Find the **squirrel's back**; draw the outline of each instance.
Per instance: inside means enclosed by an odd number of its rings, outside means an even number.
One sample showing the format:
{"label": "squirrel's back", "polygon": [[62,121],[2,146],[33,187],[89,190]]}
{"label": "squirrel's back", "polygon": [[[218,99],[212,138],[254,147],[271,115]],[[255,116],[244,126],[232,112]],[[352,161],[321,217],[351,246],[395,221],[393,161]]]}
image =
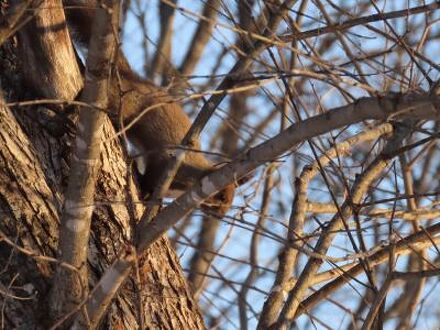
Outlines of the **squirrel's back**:
{"label": "squirrel's back", "polygon": [[[165,90],[142,78],[131,69],[123,53],[119,51],[116,57],[115,66],[115,74],[110,82],[109,109],[114,118],[115,125],[119,128],[119,119],[115,115],[122,117],[122,122],[124,126],[130,125],[126,132],[126,136],[135,151],[138,167],[141,177],[139,181],[143,194],[151,193],[158,183],[160,176],[176,146],[179,145],[191,126],[191,121],[177,101]],[[97,0],[63,0],[67,21],[74,40],[86,49],[91,36],[92,24],[98,4]],[[212,165],[201,152],[188,151],[184,162],[180,167],[171,187],[172,189],[185,190],[214,169]],[[230,185],[207,201],[206,204],[211,204],[211,209],[223,214],[229,209],[233,199],[235,187]],[[200,144],[198,140],[193,142],[192,149],[200,150]]]}

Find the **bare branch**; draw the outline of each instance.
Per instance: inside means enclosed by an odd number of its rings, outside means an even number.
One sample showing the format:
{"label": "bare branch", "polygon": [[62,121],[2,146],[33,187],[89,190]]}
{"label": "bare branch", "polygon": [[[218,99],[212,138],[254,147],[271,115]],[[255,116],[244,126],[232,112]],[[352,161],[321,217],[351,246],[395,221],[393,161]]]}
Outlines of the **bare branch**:
{"label": "bare branch", "polygon": [[[352,104],[331,110],[325,114],[316,116],[294,125],[268,141],[250,150],[245,155],[245,159],[241,158],[234,162],[209,175],[159,213],[151,223],[143,218],[136,231],[140,234],[137,248],[138,254],[144,251],[170,228],[197,206],[205,199],[242,176],[268,161],[276,158],[302,141],[327,132],[333,129],[368,119],[380,119],[384,120],[391,117],[408,116],[435,118],[437,114],[436,108],[440,99],[431,96],[393,95],[388,97],[372,98],[363,98]],[[388,162],[384,162],[375,172],[376,176],[381,173],[381,169],[385,167]],[[369,187],[363,183],[363,189]],[[114,266],[119,268],[119,264]],[[96,299],[93,295],[91,299]]]}
{"label": "bare branch", "polygon": [[[87,296],[88,281],[87,270],[87,260],[91,218],[93,210],[95,186],[98,170],[100,166],[101,137],[105,114],[94,109],[82,108],[77,125],[78,129],[75,144],[75,148],[68,186],[66,193],[60,231],[59,254],[61,260],[79,269],[81,276],[80,281],[70,273],[59,267],[54,278],[53,287],[51,294],[52,299],[51,310],[53,319],[56,319],[73,309]],[[111,61],[115,55],[116,37],[115,33],[119,18],[119,2],[109,0],[102,4],[102,8],[98,8],[92,31],[92,36],[86,68],[86,85],[81,98],[82,102],[93,104],[94,107],[107,108],[107,97],[110,68]]]}
{"label": "bare branch", "polygon": [[[4,23],[2,22],[4,26],[0,26],[0,46],[11,36],[19,30],[25,25],[33,18],[32,11],[29,10],[29,8],[32,4],[33,0],[28,0],[14,6],[11,11],[2,19]],[[34,13],[37,11],[33,11]]]}
{"label": "bare branch", "polygon": [[191,74],[195,68],[200,59],[203,54],[203,51],[211,36],[212,31],[215,24],[215,20],[218,10],[220,6],[221,0],[209,0],[205,3],[202,16],[206,18],[206,20],[201,20],[198,25],[197,30],[192,39],[191,44],[181,66],[180,70],[181,74],[186,75]]}
{"label": "bare branch", "polygon": [[[392,248],[396,255],[402,253],[407,253],[414,252],[415,249],[420,248],[425,248],[433,245],[426,233],[428,232],[432,235],[438,235],[440,232],[440,223],[427,227],[423,230],[421,230],[385,247],[368,258],[376,264],[377,264],[387,261],[389,257],[389,253]],[[313,308],[319,302],[336,290],[364,271],[363,267],[359,264],[358,264],[344,272],[334,280],[320,288],[317,292],[311,295],[302,301],[301,301],[300,306],[295,316],[297,317]]]}
{"label": "bare branch", "polygon": [[324,27],[302,32],[295,32],[291,34],[280,37],[282,41],[287,41],[295,39],[297,40],[301,40],[324,35],[328,33],[341,32],[345,31],[352,27],[359,25],[363,25],[367,23],[402,17],[407,17],[407,16],[436,10],[440,8],[440,4],[437,2],[432,2],[432,3],[425,5],[420,6],[392,12],[375,14],[369,16],[348,20],[344,22],[329,25]]}
{"label": "bare branch", "polygon": [[[302,236],[306,212],[307,191],[310,182],[317,173],[337,156],[343,156],[358,144],[370,140],[375,139],[383,135],[390,133],[393,129],[390,124],[384,124],[374,129],[359,134],[337,145],[324,153],[324,155],[310,165],[304,167],[300,176],[296,181],[296,196],[292,208],[286,242],[293,241]],[[283,303],[285,294],[289,291],[288,286],[292,270],[297,258],[298,250],[292,247],[287,243],[279,256],[279,265],[276,277],[269,296],[266,301],[259,320],[259,329],[265,329],[275,322],[277,318]],[[337,207],[335,212],[338,212]]]}

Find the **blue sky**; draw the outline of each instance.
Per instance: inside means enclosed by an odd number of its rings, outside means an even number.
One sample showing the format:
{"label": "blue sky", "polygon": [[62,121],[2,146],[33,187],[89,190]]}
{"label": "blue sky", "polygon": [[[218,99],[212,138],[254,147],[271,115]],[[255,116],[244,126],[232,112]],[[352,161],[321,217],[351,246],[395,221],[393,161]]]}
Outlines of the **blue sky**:
{"label": "blue sky", "polygon": [[[269,213],[275,220],[268,220],[268,228],[278,234],[284,234],[285,228],[276,221],[286,223],[288,218],[293,195],[292,159],[288,158],[285,165],[280,168],[276,174],[283,183],[274,195],[274,204]],[[145,56],[142,48],[143,36],[132,12],[130,11],[124,31],[124,50],[132,65],[138,72],[142,72]],[[227,224],[221,224],[221,231],[217,240],[219,244],[226,239],[228,243],[221,252],[235,258],[247,259],[249,241],[251,232],[237,227],[232,228]],[[197,22],[191,17],[177,12],[176,17],[172,59],[176,66],[180,64],[189,44]],[[214,33],[215,39],[209,43],[202,60],[195,73],[199,75],[209,74],[222,44],[229,45],[234,42],[234,34],[228,29],[217,27]],[[351,30],[350,40],[359,47],[353,50],[354,56],[373,49],[386,48],[390,45],[375,34],[361,26]],[[147,7],[146,23],[148,21],[149,49],[153,52],[157,39],[159,26],[156,1],[146,1],[141,3]],[[323,88],[323,83],[313,81],[309,87],[327,91],[320,95],[322,104],[327,109],[343,104],[344,100],[338,92],[327,87]],[[348,324],[347,316],[331,304],[323,304],[319,309],[326,309],[318,315],[327,315],[325,321],[334,328]],[[216,258],[215,265],[227,278],[236,281],[241,281],[247,273],[248,268],[242,266],[242,272],[237,271],[227,259]],[[256,109],[254,115],[247,119],[250,126],[267,115],[272,108],[271,103],[263,97],[254,97],[251,106]],[[262,238],[260,249],[260,264],[266,265],[275,260],[279,245],[268,239]],[[418,6],[422,2],[414,1],[379,1],[377,6],[385,11],[393,11]],[[337,299],[344,302],[347,307],[355,307],[354,302],[357,294],[355,289],[362,290],[355,285],[354,288],[347,286],[335,295]],[[337,64],[343,63],[348,59],[342,54],[340,44],[336,44],[324,54],[324,58]],[[323,20],[318,11],[312,7],[305,22],[306,30],[323,26]],[[418,39],[423,31],[406,31],[406,21],[402,18],[393,26],[399,35],[408,35],[410,39]],[[317,200],[329,199],[328,192],[320,180],[311,185],[311,195]],[[216,116],[203,132],[202,143],[206,150],[210,136],[222,118]],[[249,300],[256,311],[260,311],[265,298],[263,294],[251,290]],[[356,16],[367,16],[373,14],[373,11],[359,13],[356,8],[360,1],[338,1]],[[437,62],[440,57],[440,47],[437,41],[428,44],[424,52]],[[197,13],[201,7],[202,1],[185,0],[179,1],[179,5]],[[270,273],[256,284],[260,288],[267,291],[271,286],[273,279]],[[226,73],[236,60],[230,55],[222,65],[221,72]],[[300,165],[304,165],[311,154],[307,146],[303,146],[300,151],[305,157],[300,160]],[[367,96],[365,91],[354,87],[347,87],[355,97]],[[343,134],[352,135],[366,128],[362,125],[355,125]],[[379,75],[375,81],[375,77],[367,77],[378,90],[384,84]],[[182,249],[182,261],[184,268],[191,254],[191,249]],[[235,295],[231,289],[222,289],[221,293],[225,299],[235,299]],[[349,242],[345,239],[335,240],[335,245],[351,249]],[[243,190],[234,202],[238,205],[243,205],[244,197],[249,191]],[[244,215],[244,220],[254,223],[257,217],[254,212]],[[261,187],[251,205],[258,210],[260,199]],[[266,87],[268,91],[279,95],[280,91],[275,83]],[[278,124],[274,124],[265,132],[271,136],[278,132]],[[299,323],[301,329],[309,327],[314,329],[303,316]],[[420,329],[428,329],[431,319],[426,319],[418,325]],[[391,53],[386,60],[391,67],[396,62],[396,57]],[[216,294],[222,283],[215,282],[209,289]],[[410,19],[415,21],[424,19],[424,15],[414,15]],[[335,255],[344,253],[342,249],[333,248],[331,252]],[[233,12],[236,1],[225,1]],[[330,136],[324,136],[322,144],[331,144]],[[349,173],[352,179],[360,169],[355,167]],[[439,79],[439,72],[431,71],[432,79]],[[391,182],[385,182],[381,187],[385,189],[393,186]],[[440,11],[437,11],[430,20],[440,19]],[[250,319],[250,329],[256,325],[255,317]],[[383,23],[371,23],[377,28],[384,29]],[[439,32],[438,24],[434,24],[432,30]],[[392,89],[397,91],[401,87],[397,83]],[[364,69],[368,73],[373,70],[366,65]],[[234,323],[238,325],[237,314],[231,313],[235,316]],[[191,228],[189,236],[195,234],[195,229]],[[422,88],[426,88],[422,79],[417,77],[422,83]],[[308,229],[312,230],[316,224],[312,223]],[[386,328],[393,329],[392,321]],[[221,22],[230,24],[225,17]],[[398,184],[402,186],[401,178],[398,178]],[[281,203],[285,211],[279,211],[283,209],[276,202]],[[316,103],[314,99],[310,99],[310,104]],[[230,323],[225,328],[234,328]],[[349,17],[341,17],[342,22]],[[201,221],[199,216],[194,223]],[[229,303],[219,301],[220,305]],[[276,267],[276,262],[269,266]],[[227,99],[222,105],[226,107]],[[320,330],[320,325],[314,325]],[[330,5],[328,11],[332,12]]]}

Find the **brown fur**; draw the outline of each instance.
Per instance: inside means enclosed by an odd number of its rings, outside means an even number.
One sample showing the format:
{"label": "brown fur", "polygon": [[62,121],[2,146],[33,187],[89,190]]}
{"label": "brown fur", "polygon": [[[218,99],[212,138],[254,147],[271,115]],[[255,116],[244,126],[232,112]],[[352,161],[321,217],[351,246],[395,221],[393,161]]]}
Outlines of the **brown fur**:
{"label": "brown fur", "polygon": [[[170,157],[171,147],[179,145],[192,124],[182,108],[167,92],[142,78],[132,71],[121,51],[116,62],[116,74],[110,85],[110,112],[114,114],[120,114],[124,126],[134,122],[133,126],[126,132],[129,141],[138,150],[145,161],[146,167],[145,175],[139,175],[139,184],[144,195],[152,192],[157,185],[161,174]],[[81,1],[73,1],[65,0],[63,4],[67,7],[65,11],[69,26],[73,29],[73,38],[83,46],[87,47],[91,33],[91,27],[97,0]],[[181,166],[171,186],[172,189],[185,190],[215,169],[212,165],[200,152],[187,152],[185,161]],[[229,209],[234,195],[235,187],[232,183],[222,191],[205,201],[205,207],[222,215]],[[200,150],[200,142],[195,140],[191,148]],[[150,107],[140,119],[134,121],[139,114]],[[69,10],[68,6],[76,7]]]}

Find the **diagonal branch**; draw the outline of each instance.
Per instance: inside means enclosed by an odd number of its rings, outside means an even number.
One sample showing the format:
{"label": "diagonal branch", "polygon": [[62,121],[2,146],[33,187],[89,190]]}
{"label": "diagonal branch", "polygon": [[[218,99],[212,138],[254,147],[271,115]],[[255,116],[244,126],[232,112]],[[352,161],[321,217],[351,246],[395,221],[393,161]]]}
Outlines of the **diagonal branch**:
{"label": "diagonal branch", "polygon": [[[163,197],[168,190],[180,166],[183,162],[185,158],[185,147],[191,146],[195,140],[197,140],[201,132],[219,105],[226,96],[227,92],[215,93],[206,101],[189,130],[180,144],[183,148],[176,153],[175,157],[170,160],[164,170],[158,185],[153,194],[152,199],[154,201]],[[217,88],[217,91],[226,91],[236,86],[238,81],[234,79],[248,69],[252,63],[254,58],[264,50],[265,44],[261,42],[255,42],[248,55],[238,60],[225,78]],[[271,15],[264,34],[269,37],[274,35],[276,29],[291,7],[295,4],[296,0],[286,0],[279,6],[279,10],[275,12]],[[158,206],[150,208],[145,212],[137,229],[136,233],[138,241],[140,234],[145,232],[145,228],[151,221],[158,210]]]}
{"label": "diagonal branch", "polygon": [[[31,11],[30,8],[34,1],[32,0],[27,0],[20,3],[13,7],[11,11],[1,18],[2,21],[0,25],[0,45],[2,45],[5,41],[19,30],[33,18],[33,14],[37,11]],[[36,8],[39,4],[39,3],[35,5]],[[41,2],[42,0],[38,1]]]}
{"label": "diagonal branch", "polygon": [[[307,207],[307,192],[309,184],[313,177],[334,158],[339,155],[347,154],[356,144],[377,138],[393,131],[392,125],[388,124],[383,124],[374,129],[360,133],[339,144],[325,152],[323,156],[318,160],[307,166],[305,166],[300,176],[296,181],[296,194],[288,227],[287,240],[294,240],[302,235],[303,228]],[[289,290],[288,286],[291,274],[299,251],[287,243],[279,257],[279,265],[274,283],[270,293],[264,305],[259,321],[258,329],[264,329],[275,322],[281,309],[284,300],[284,296]]]}
{"label": "diagonal branch", "polygon": [[292,40],[302,40],[325,35],[325,34],[346,31],[352,27],[389,19],[404,17],[417,14],[424,13],[436,10],[440,8],[440,2],[436,1],[429,4],[424,5],[401,10],[384,13],[380,13],[348,20],[344,22],[329,25],[311,30],[294,32],[290,34],[278,37],[283,41],[288,42]]}
{"label": "diagonal branch", "polygon": [[137,249],[143,250],[163,234],[181,218],[186,215],[199,205],[204,199],[240,178],[266,162],[272,161],[302,142],[313,137],[330,132],[335,129],[370,119],[385,120],[395,117],[406,117],[430,119],[440,119],[440,98],[427,95],[403,95],[393,94],[386,97],[370,97],[362,98],[351,104],[337,108],[295,124],[273,138],[249,150],[245,155],[204,178],[203,180],[177,199],[157,216],[154,223],[147,224],[141,222],[138,227],[143,229]]}
{"label": "diagonal branch", "polygon": [[[138,238],[137,253],[141,254],[147,249],[170,228],[200,204],[204,198],[214,194],[225,186],[234,182],[238,178],[250,172],[262,164],[272,161],[286,152],[290,150],[303,141],[319,135],[327,133],[335,129],[370,119],[383,120],[394,117],[408,117],[440,120],[440,98],[427,95],[399,95],[393,94],[386,97],[370,97],[360,99],[354,103],[334,109],[328,112],[308,119],[293,125],[273,138],[251,149],[240,158],[207,176],[158,214],[152,222],[147,222],[143,219],[136,229],[139,234]],[[120,266],[132,267],[123,261],[116,261],[105,273],[114,272],[124,277],[127,269]],[[120,282],[101,288],[110,295],[117,290]],[[99,305],[105,302],[92,294],[90,300]],[[93,310],[88,309],[89,315],[93,318]]]}
{"label": "diagonal branch", "polygon": [[[389,259],[390,251],[392,248],[396,256],[402,254],[408,253],[420,248],[425,248],[433,245],[427,234],[436,235],[440,233],[440,222],[421,230],[385,247],[367,258],[372,261],[374,265],[382,263]],[[364,270],[360,264],[356,264],[342,273],[342,274],[332,281],[326,284],[317,291],[302,301],[295,315],[296,318],[310,310],[329,295],[358,275]],[[438,244],[438,235],[435,240]]]}
{"label": "diagonal branch", "polygon": [[[343,229],[346,221],[354,212],[353,204],[359,204],[372,183],[376,181],[379,176],[388,166],[393,156],[393,151],[400,146],[401,142],[407,135],[407,129],[403,130],[395,130],[392,136],[382,152],[368,167],[361,176],[357,178],[349,195],[341,207],[339,212],[334,216],[323,230],[314,248],[314,253],[326,254],[334,238],[339,230]],[[299,307],[299,303],[309,287],[314,276],[323,262],[322,258],[313,258],[309,258],[295,286],[289,293],[285,304],[281,311],[277,322],[270,326],[276,328],[291,324]]]}

